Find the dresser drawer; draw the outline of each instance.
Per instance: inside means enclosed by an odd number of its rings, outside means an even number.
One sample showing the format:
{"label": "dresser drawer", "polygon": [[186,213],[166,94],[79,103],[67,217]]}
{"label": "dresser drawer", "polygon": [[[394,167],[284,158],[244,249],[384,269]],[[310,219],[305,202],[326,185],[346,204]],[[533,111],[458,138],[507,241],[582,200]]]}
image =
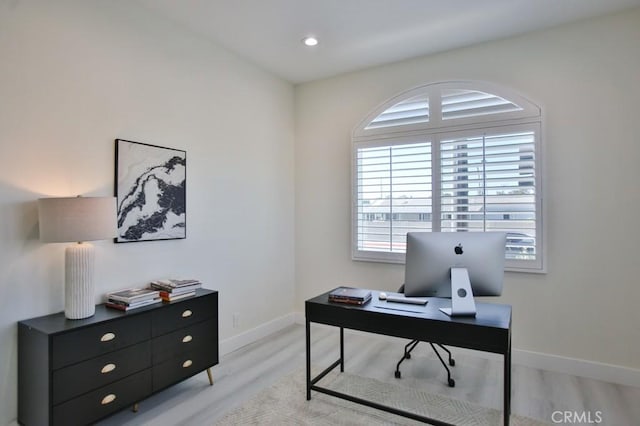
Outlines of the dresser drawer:
{"label": "dresser drawer", "polygon": [[82,361],[150,339],[150,314],[140,314],[138,315],[101,323],[52,337],[52,369],[56,369]]}
{"label": "dresser drawer", "polygon": [[167,360],[178,355],[204,345],[218,344],[218,335],[217,319],[209,319],[209,320],[189,326],[161,336],[157,337],[152,340],[152,361],[154,365]]}
{"label": "dresser drawer", "polygon": [[191,351],[186,352],[167,361],[153,366],[153,392],[157,391],[200,372],[218,363],[218,351],[217,342],[211,342],[211,344],[198,347]]}
{"label": "dresser drawer", "polygon": [[147,396],[151,393],[151,371],[148,369],[134,375],[108,385],[72,400],[53,407],[53,426],[70,426],[91,424],[97,420],[133,404]]}
{"label": "dresser drawer", "polygon": [[152,336],[159,336],[184,327],[212,318],[217,318],[217,293],[213,293],[208,295],[200,297],[196,297],[173,303],[160,309],[153,311],[152,316]]}
{"label": "dresser drawer", "polygon": [[58,404],[76,396],[107,385],[151,366],[151,341],[141,343],[95,358],[54,371],[52,379],[53,393],[53,404]]}

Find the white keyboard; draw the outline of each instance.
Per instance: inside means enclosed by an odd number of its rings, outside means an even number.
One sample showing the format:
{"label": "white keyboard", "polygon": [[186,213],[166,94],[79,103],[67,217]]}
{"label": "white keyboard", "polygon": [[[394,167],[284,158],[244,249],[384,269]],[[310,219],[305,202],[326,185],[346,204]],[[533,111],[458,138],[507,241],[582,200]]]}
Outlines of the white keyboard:
{"label": "white keyboard", "polygon": [[399,296],[387,296],[386,300],[389,302],[403,303],[410,304],[423,305],[427,304],[428,299],[424,298],[409,297]]}

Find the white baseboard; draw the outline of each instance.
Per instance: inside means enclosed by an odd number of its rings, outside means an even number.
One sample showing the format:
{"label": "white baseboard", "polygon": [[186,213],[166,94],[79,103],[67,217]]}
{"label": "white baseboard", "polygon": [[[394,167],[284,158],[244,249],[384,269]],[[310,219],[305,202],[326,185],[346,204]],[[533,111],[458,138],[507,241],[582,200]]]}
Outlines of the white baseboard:
{"label": "white baseboard", "polygon": [[523,350],[513,349],[512,361],[517,364],[555,372],[570,374],[576,376],[636,387],[640,387],[640,369],[621,366],[580,359],[571,358]]}
{"label": "white baseboard", "polygon": [[300,312],[295,312],[294,315],[294,320],[296,324],[298,324],[305,325],[306,321],[304,313]]}
{"label": "white baseboard", "polygon": [[[568,374],[576,376],[629,386],[640,387],[640,369],[633,368],[603,363],[581,359],[571,358],[555,355],[517,349],[513,348],[512,363],[520,365],[555,372]],[[500,360],[501,356],[494,354],[455,348],[458,351],[462,351],[485,358]],[[296,324],[305,324],[305,319],[304,314],[300,312],[296,312],[294,316]]]}
{"label": "white baseboard", "polygon": [[277,318],[252,329],[246,331],[226,339],[220,341],[220,356],[223,356],[233,351],[283,329],[290,325],[293,325],[297,314],[291,313],[284,316]]}

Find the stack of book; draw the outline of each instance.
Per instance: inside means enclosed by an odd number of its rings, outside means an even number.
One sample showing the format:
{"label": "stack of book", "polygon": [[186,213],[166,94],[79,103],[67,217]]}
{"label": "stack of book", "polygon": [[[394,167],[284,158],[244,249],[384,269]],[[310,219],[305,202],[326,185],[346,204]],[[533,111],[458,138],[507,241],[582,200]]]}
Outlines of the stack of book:
{"label": "stack of book", "polygon": [[134,288],[111,293],[107,295],[108,299],[106,305],[108,307],[121,310],[126,311],[161,302],[160,292],[156,290],[150,289]]}
{"label": "stack of book", "polygon": [[370,300],[372,296],[370,290],[348,287],[340,287],[330,292],[328,297],[329,301],[343,303],[359,305],[364,305]]}
{"label": "stack of book", "polygon": [[189,279],[177,280],[179,279],[167,279],[163,280],[158,280],[152,281],[150,285],[151,289],[158,290],[162,300],[170,302],[195,295],[196,289],[201,288],[202,284],[199,280]]}

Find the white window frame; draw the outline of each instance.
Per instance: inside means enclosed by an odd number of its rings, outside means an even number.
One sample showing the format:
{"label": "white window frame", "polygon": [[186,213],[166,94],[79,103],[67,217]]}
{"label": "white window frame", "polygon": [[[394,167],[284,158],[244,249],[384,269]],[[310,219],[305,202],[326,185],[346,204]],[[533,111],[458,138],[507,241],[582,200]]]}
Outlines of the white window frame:
{"label": "white window frame", "polygon": [[[543,121],[541,108],[529,100],[512,91],[490,83],[470,81],[450,81],[429,84],[412,89],[390,99],[372,111],[354,128],[352,140],[352,260],[404,264],[405,253],[358,250],[358,187],[357,154],[359,149],[378,146],[402,145],[412,141],[430,142],[432,159],[432,200],[433,230],[438,232],[440,219],[440,141],[452,137],[462,137],[467,135],[490,134],[522,130],[533,131],[535,135],[535,154],[536,260],[522,260],[506,259],[505,271],[542,273],[546,272],[546,248],[545,213],[543,201],[544,186],[543,152]],[[480,91],[501,97],[521,107],[521,111],[513,111],[473,117],[469,117],[446,120],[441,120],[441,93],[448,89],[460,89]],[[379,128],[366,129],[369,123],[389,108],[405,100],[421,94],[427,94],[429,99],[429,122]]]}

